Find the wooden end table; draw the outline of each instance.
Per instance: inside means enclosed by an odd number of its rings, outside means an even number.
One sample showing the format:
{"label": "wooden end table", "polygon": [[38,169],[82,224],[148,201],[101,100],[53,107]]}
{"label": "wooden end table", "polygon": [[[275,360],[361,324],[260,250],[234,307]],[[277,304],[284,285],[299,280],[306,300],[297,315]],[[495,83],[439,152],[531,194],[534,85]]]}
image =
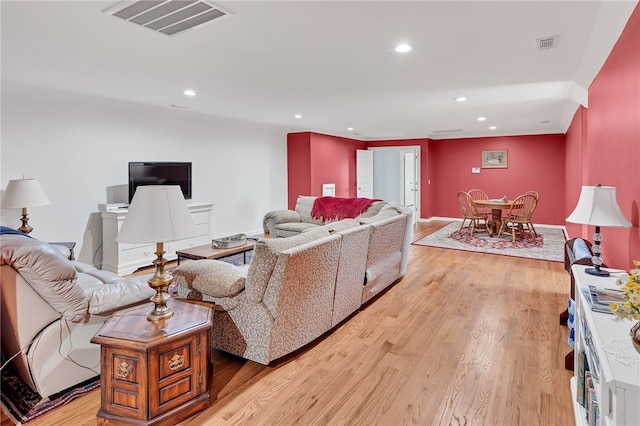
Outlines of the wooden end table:
{"label": "wooden end table", "polygon": [[244,261],[246,264],[246,253],[254,249],[256,240],[253,236],[252,239],[248,239],[246,244],[235,247],[222,249],[214,248],[209,244],[188,248],[176,251],[177,259],[177,265],[180,265],[181,258],[194,260],[209,259],[219,259],[233,255],[243,253],[244,257]]}
{"label": "wooden end table", "polygon": [[174,425],[209,406],[209,342],[213,312],[210,307],[173,299],[167,302],[175,313],[170,318],[154,322],[147,320],[147,313],[152,310],[153,304],[149,303],[117,312],[108,319],[91,341],[101,345],[101,407],[97,414],[97,425],[148,425],[165,426]]}

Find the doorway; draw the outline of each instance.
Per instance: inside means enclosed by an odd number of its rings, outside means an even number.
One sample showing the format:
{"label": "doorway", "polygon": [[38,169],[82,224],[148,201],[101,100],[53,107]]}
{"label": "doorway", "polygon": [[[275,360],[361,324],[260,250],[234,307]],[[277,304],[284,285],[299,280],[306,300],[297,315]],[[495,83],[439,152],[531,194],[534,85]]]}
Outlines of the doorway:
{"label": "doorway", "polygon": [[413,221],[417,223],[420,203],[419,196],[420,146],[402,146],[400,147],[387,147],[371,148],[357,151],[357,179],[358,197],[366,195],[359,195],[366,193],[371,197],[397,203],[413,209]]}

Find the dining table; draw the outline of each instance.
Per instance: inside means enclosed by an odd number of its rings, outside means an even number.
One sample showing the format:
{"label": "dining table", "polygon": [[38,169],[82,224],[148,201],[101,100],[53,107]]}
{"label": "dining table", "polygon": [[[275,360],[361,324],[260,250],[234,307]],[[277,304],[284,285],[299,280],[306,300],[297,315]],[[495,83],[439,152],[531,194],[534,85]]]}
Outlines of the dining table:
{"label": "dining table", "polygon": [[516,208],[521,208],[524,203],[520,202],[514,205],[514,200],[494,199],[484,199],[482,200],[474,200],[473,202],[476,208],[487,208],[491,209],[491,218],[488,222],[491,224],[492,236],[496,236],[502,223],[502,210],[507,209],[511,210],[512,206]]}

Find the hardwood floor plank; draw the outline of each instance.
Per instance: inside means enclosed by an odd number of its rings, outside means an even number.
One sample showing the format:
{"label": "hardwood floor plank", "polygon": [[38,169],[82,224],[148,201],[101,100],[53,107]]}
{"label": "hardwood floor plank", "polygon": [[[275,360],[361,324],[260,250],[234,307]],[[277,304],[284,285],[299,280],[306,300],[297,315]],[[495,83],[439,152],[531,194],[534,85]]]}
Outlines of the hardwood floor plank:
{"label": "hardwood floor plank", "polygon": [[[561,263],[412,245],[406,276],[326,335],[297,352],[266,366],[218,352],[213,353],[214,370],[211,385],[211,407],[184,421],[180,425],[392,425],[568,425],[574,423],[569,383],[571,372],[564,370],[564,356],[570,349],[567,343],[568,329],[558,325],[558,315],[566,307],[569,278]],[[100,400],[98,390],[31,422],[29,426],[62,424],[94,425]],[[435,221],[416,225],[414,241],[440,228],[448,223]]]}

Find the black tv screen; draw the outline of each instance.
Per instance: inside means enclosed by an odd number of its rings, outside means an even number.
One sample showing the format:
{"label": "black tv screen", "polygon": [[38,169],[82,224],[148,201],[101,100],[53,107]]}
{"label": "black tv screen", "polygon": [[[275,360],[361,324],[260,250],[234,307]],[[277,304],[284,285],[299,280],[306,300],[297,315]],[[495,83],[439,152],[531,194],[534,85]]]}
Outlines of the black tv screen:
{"label": "black tv screen", "polygon": [[179,185],[185,199],[192,199],[192,162],[129,162],[128,168],[129,178],[129,203],[131,202],[138,186],[153,185]]}

